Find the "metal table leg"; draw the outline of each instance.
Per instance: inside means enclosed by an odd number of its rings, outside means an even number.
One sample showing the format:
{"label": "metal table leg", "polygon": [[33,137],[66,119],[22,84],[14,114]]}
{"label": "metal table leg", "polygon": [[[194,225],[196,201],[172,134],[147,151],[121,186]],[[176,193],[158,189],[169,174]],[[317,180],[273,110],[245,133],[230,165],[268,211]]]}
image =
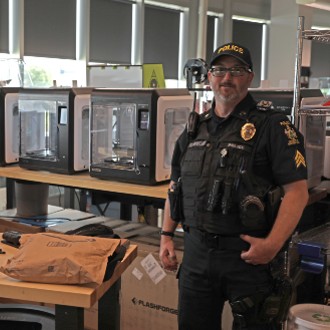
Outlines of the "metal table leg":
{"label": "metal table leg", "polygon": [[84,328],[84,309],[80,307],[75,307],[60,305],[56,305],[55,308],[55,330],[62,330],[66,329],[75,330],[83,330]]}

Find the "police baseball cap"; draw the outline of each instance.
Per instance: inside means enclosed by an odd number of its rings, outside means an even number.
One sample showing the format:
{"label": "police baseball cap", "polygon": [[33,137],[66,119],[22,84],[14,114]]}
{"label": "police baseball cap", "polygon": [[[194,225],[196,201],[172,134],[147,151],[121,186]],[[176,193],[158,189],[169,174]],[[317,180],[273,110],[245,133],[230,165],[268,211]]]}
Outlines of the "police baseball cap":
{"label": "police baseball cap", "polygon": [[214,65],[214,64],[220,57],[225,55],[234,57],[246,65],[252,70],[253,69],[253,65],[250,54],[249,50],[247,48],[236,43],[228,43],[219,47],[213,52],[210,63],[210,67]]}

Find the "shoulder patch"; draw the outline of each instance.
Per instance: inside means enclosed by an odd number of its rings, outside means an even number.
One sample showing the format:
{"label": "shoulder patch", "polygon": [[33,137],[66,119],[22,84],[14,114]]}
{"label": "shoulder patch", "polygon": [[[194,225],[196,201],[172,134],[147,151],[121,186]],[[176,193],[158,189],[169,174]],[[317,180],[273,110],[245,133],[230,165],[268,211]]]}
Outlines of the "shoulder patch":
{"label": "shoulder patch", "polygon": [[263,111],[267,111],[268,110],[273,109],[273,103],[270,101],[264,100],[262,100],[258,102],[256,106],[257,110]]}
{"label": "shoulder patch", "polygon": [[300,143],[298,136],[292,124],[289,120],[285,120],[280,122],[280,126],[284,127],[284,134],[287,136],[288,140],[288,145],[296,145]]}

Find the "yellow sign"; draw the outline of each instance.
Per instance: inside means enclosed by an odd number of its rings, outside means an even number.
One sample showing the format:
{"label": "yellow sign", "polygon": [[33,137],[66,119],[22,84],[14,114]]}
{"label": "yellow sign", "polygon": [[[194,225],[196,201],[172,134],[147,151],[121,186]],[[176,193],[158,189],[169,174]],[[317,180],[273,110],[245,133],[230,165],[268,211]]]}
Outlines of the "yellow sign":
{"label": "yellow sign", "polygon": [[143,87],[146,88],[165,88],[165,80],[164,75],[163,68],[162,64],[143,64]]}

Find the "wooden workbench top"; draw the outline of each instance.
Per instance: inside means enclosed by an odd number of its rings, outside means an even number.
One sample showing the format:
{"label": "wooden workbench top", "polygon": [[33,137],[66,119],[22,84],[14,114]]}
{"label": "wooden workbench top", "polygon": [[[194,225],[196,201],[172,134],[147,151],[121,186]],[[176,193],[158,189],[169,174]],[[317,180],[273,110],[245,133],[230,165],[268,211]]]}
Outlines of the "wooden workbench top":
{"label": "wooden workbench top", "polygon": [[[48,284],[25,282],[10,278],[2,273],[0,273],[0,298],[6,298],[15,299],[28,301],[70,306],[89,308],[93,306],[114,283],[119,279],[122,274],[137,256],[137,245],[130,245],[123,260],[117,265],[111,278],[99,286],[95,283],[80,285],[72,285]],[[8,259],[16,252],[16,249],[5,244],[1,244],[0,247],[6,254],[0,254],[0,265],[4,265]],[[0,233],[0,237],[2,237],[2,233]]]}
{"label": "wooden workbench top", "polygon": [[12,165],[4,167],[0,167],[0,177],[2,177],[19,180],[23,180],[35,182],[46,183],[53,185],[57,185],[77,188],[97,190],[118,193],[163,199],[165,200],[167,196],[168,183],[158,185],[150,186],[120,182],[109,180],[104,180],[93,177],[90,176],[88,172],[83,172],[70,175],[53,173],[45,171],[30,170],[22,168],[17,165]]}

